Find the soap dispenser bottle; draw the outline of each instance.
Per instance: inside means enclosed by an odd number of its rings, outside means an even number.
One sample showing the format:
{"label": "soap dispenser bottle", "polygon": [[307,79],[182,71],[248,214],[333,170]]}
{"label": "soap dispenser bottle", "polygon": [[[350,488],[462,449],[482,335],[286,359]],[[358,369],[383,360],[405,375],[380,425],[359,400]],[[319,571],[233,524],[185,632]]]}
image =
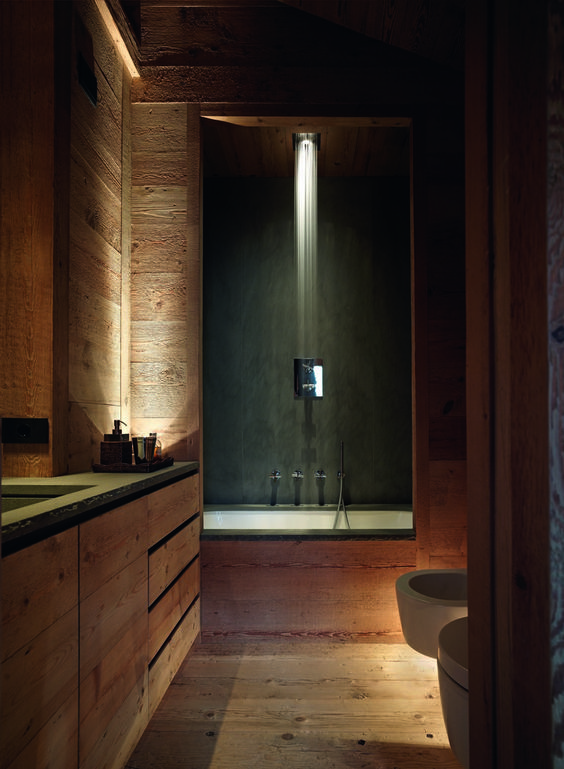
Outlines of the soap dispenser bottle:
{"label": "soap dispenser bottle", "polygon": [[118,419],[114,421],[114,428],[111,434],[104,434],[104,440],[100,444],[100,463],[104,465],[121,464],[132,464],[132,442],[129,438],[129,434],[123,434],[120,425],[126,425],[126,423]]}

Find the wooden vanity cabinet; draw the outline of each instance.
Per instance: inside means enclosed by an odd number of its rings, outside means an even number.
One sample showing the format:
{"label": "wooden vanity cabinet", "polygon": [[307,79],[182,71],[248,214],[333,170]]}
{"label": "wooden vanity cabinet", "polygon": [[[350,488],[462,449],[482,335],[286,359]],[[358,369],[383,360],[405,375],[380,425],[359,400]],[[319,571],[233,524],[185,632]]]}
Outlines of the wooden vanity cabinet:
{"label": "wooden vanity cabinet", "polygon": [[2,558],[1,582],[2,620],[1,649],[0,768],[75,769],[77,764],[78,718],[78,667],[79,661],[78,616],[78,528],[74,528]]}
{"label": "wooden vanity cabinet", "polygon": [[2,563],[2,646],[0,734],[0,769],[122,769],[182,661],[200,632],[199,475],[194,473],[3,558]]}
{"label": "wooden vanity cabinet", "polygon": [[147,596],[148,575],[147,546],[148,497],[142,497],[80,525],[80,701],[79,768],[84,769],[122,768],[148,722],[148,649]]}
{"label": "wooden vanity cabinet", "polygon": [[149,504],[149,549],[148,554],[149,590],[149,718],[153,713],[200,631],[200,572],[199,545],[201,522],[199,511],[199,475],[193,475],[174,485],[163,489],[157,505]]}

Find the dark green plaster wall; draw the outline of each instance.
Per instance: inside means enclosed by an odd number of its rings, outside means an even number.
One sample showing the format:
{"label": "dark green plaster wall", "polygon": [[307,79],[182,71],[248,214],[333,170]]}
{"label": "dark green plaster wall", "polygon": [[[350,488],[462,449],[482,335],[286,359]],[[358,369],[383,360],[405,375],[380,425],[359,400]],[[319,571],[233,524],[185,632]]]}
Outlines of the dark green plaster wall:
{"label": "dark green plaster wall", "polygon": [[[293,503],[296,495],[292,472],[301,468],[306,476],[300,486],[302,503],[318,503],[322,491],[325,503],[337,503],[340,442],[345,442],[345,501],[356,503],[411,501],[411,341],[409,179],[405,178],[318,179],[318,337],[312,354],[324,359],[324,398],[313,402],[293,399],[293,358],[297,356],[296,268],[294,262],[293,179],[206,179],[204,186],[204,494],[206,503],[270,504],[272,497],[271,470],[277,468],[283,476],[276,487],[277,503]],[[313,478],[317,468],[328,474],[323,488]]]}

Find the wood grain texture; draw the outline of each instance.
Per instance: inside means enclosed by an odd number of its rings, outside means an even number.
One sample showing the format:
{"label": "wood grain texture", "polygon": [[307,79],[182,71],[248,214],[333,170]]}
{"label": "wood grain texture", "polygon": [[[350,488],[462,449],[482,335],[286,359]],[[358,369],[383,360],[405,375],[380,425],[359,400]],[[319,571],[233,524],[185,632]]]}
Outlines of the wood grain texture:
{"label": "wood grain texture", "polygon": [[429,555],[431,568],[465,568],[467,564],[467,503],[466,460],[457,461],[432,461],[429,466],[430,488],[430,497],[429,520],[430,534]]}
{"label": "wood grain texture", "polygon": [[199,473],[189,477],[162,489],[156,494],[149,497],[148,528],[148,546],[152,547],[196,513],[199,509]]}
{"label": "wood grain texture", "polygon": [[464,3],[445,0],[435,0],[427,4],[415,4],[402,0],[391,5],[384,5],[366,0],[355,0],[355,2],[344,4],[334,0],[281,0],[284,4],[299,8],[362,34],[456,68],[462,69],[464,64]]}
{"label": "wood grain texture", "polygon": [[126,763],[129,756],[138,742],[146,726],[148,719],[148,701],[147,697],[148,683],[148,675],[146,671],[136,683],[125,700],[120,704],[94,748],[84,759],[80,764],[80,769],[122,769]]}
{"label": "wood grain texture", "polygon": [[[77,769],[78,745],[78,689],[72,694],[34,736],[23,750],[10,765],[10,769],[28,769],[32,766],[38,769]],[[0,758],[0,766],[4,765]]]}
{"label": "wood grain texture", "polygon": [[495,695],[493,681],[493,644],[491,619],[494,599],[491,551],[495,524],[495,499],[493,491],[493,447],[491,439],[494,422],[493,381],[493,349],[491,297],[491,235],[493,224],[489,215],[489,189],[488,156],[491,151],[488,107],[489,72],[487,59],[483,51],[482,42],[489,33],[488,3],[484,0],[469,7],[467,18],[467,53],[468,69],[474,76],[467,77],[466,188],[467,293],[468,363],[468,511],[482,511],[468,516],[468,565],[470,578],[468,582],[469,604],[472,608],[469,624],[469,684],[477,696],[470,701],[469,723],[474,739],[471,746],[472,760],[485,769],[493,765],[494,746]]}
{"label": "wood grain texture", "polygon": [[219,634],[288,634],[350,638],[401,634],[395,591],[395,580],[403,573],[415,567],[416,542],[381,542],[233,541],[212,541],[203,539],[201,543],[202,581],[202,632],[204,636]]}
{"label": "wood grain texture", "polygon": [[187,656],[128,764],[128,769],[146,769],[157,766],[167,769],[184,765],[188,751],[192,769],[217,769],[228,765],[235,768],[252,766],[309,769],[317,764],[338,769],[354,766],[377,766],[382,769],[401,767],[407,769],[460,769],[449,747],[441,712],[435,662],[415,653],[404,644],[344,643],[325,641],[303,641],[291,639],[202,642]]}
{"label": "wood grain texture", "polygon": [[200,591],[200,562],[197,557],[178,577],[158,599],[149,611],[149,658],[150,662],[156,656],[171,633]]}
{"label": "wood grain texture", "polygon": [[115,645],[121,643],[131,623],[138,619],[146,620],[147,563],[145,553],[130,564],[104,582],[95,592],[81,600],[80,616],[81,630],[81,679],[85,678],[112,650]]}
{"label": "wood grain texture", "polygon": [[146,554],[148,546],[147,529],[149,497],[145,496],[94,518],[80,525],[80,596],[82,600],[103,586],[114,576],[141,556]]}
{"label": "wood grain texture", "polygon": [[[549,547],[548,367],[547,298],[547,127],[546,66],[547,5],[539,6],[528,0],[516,6],[501,0],[495,4],[494,31],[500,51],[489,74],[496,106],[492,116],[492,153],[490,159],[494,232],[495,275],[492,298],[493,315],[495,432],[493,448],[495,461],[494,487],[495,515],[493,550],[495,596],[494,605],[497,765],[506,761],[516,767],[551,764],[551,679],[547,631],[550,619],[548,551]],[[533,671],[529,662],[533,648],[538,662]],[[523,702],[524,692],[530,692],[526,707]],[[500,715],[511,712],[510,720]]]}
{"label": "wood grain texture", "polygon": [[353,66],[333,69],[325,65],[305,67],[283,66],[264,66],[259,69],[244,65],[236,67],[220,66],[196,67],[180,66],[160,67],[148,66],[143,69],[143,77],[132,82],[132,99],[134,103],[183,102],[189,103],[226,102],[261,104],[266,103],[289,104],[386,104],[392,112],[406,104],[420,105],[427,102],[439,105],[445,95],[456,91],[460,85],[460,75],[447,70],[436,70],[429,76],[428,68],[419,61],[399,67],[385,62],[374,68],[367,79],[359,77],[360,70]]}
{"label": "wood grain texture", "polygon": [[153,661],[149,670],[149,717],[154,713],[180,666],[200,634],[200,599],[197,599],[189,609],[176,627],[168,642],[161,652]]}
{"label": "wood grain texture", "polygon": [[155,549],[149,553],[149,606],[156,600],[160,595],[176,578],[185,567],[189,563],[195,558],[199,551],[200,520],[197,518],[190,523],[185,525],[174,533]]}
{"label": "wood grain texture", "polygon": [[54,621],[67,613],[78,604],[78,565],[76,557],[78,542],[78,534],[75,528],[2,558],[2,662],[30,642]]}
{"label": "wood grain texture", "polygon": [[[548,42],[549,62],[548,185],[548,314],[550,335],[549,352],[549,407],[552,414],[559,415],[560,419],[552,418],[550,425],[550,511],[551,521],[550,537],[551,605],[552,609],[551,626],[552,671],[553,680],[552,695],[553,699],[552,714],[553,724],[564,724],[564,602],[562,592],[564,581],[564,530],[562,512],[564,501],[560,455],[560,448],[563,444],[563,425],[564,361],[560,331],[564,317],[564,297],[561,267],[563,249],[562,214],[564,202],[564,170],[561,149],[564,144],[564,125],[561,117],[564,109],[564,97],[560,75],[562,63],[560,52],[563,48],[563,21],[561,8],[551,7],[549,19],[549,38]],[[560,727],[555,727],[553,753],[560,756],[564,755],[564,735]]]}
{"label": "wood grain texture", "polygon": [[98,99],[96,107],[91,103],[79,84],[75,60],[80,39],[73,39],[73,65],[71,69],[70,204],[69,331],[69,399],[75,411],[83,415],[73,423],[75,440],[80,446],[76,454],[69,449],[69,465],[76,471],[83,471],[99,460],[99,443],[104,433],[110,431],[112,420],[120,417],[121,391],[122,315],[122,222],[124,97],[124,74],[121,62],[93,0],[80,0],[72,5],[76,16],[75,30],[81,23],[92,40],[93,70],[97,81]]}
{"label": "wood grain texture", "polygon": [[122,175],[121,220],[122,243],[121,264],[120,347],[120,417],[128,426],[131,422],[130,401],[131,379],[131,256],[132,249],[131,236],[132,161],[131,156],[131,123],[130,92],[131,80],[124,72],[122,87],[122,102],[125,106],[122,113]]}
{"label": "wood grain texture", "polygon": [[112,558],[121,570],[110,569],[112,576],[106,577],[103,560],[100,566],[100,587],[80,601],[80,714],[79,755],[81,767],[119,767],[146,725],[147,716],[146,687],[148,635],[147,600],[148,570],[146,547],[135,560],[129,562],[128,542],[122,542],[121,547],[112,550]]}
{"label": "wood grain texture", "polygon": [[[2,700],[0,714],[2,726],[0,737],[0,765],[7,768],[39,733],[46,723],[51,721],[59,709],[64,707],[69,699],[76,703],[75,695],[78,689],[78,609],[76,606],[69,611],[50,620],[39,634],[2,663],[1,676]],[[77,730],[78,712],[76,708],[68,720],[56,725],[56,732],[59,739],[72,739]]]}
{"label": "wood grain texture", "polygon": [[[47,539],[2,559],[2,663],[0,688],[2,692],[0,720],[0,767],[15,766],[24,768],[36,765],[36,756],[41,755],[38,766],[71,769],[76,766],[78,727],[78,573],[77,565],[78,536],[75,528]],[[56,750],[57,745],[65,745],[64,749]]]}
{"label": "wood grain texture", "polygon": [[[0,288],[0,322],[4,331],[0,345],[2,360],[2,416],[52,417],[53,381],[53,318],[54,214],[53,189],[55,172],[54,163],[54,33],[53,2],[33,3],[2,3],[0,20],[2,60],[0,86],[2,113],[9,116],[2,133],[0,165],[2,197],[2,215],[0,221],[0,265],[2,276]],[[5,446],[3,474],[14,476],[48,476],[53,473],[49,446]]]}
{"label": "wood grain texture", "polygon": [[200,259],[199,225],[200,209],[200,158],[199,110],[185,104],[133,105],[132,112],[132,216],[131,345],[132,410],[135,415],[135,430],[145,423],[161,434],[166,430],[166,448],[178,459],[199,458],[199,397]]}

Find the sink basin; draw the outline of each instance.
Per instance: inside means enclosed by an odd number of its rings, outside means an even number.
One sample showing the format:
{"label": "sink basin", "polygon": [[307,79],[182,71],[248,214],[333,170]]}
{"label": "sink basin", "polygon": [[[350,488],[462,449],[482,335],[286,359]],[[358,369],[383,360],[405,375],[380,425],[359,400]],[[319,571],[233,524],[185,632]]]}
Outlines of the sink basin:
{"label": "sink basin", "polygon": [[10,484],[2,487],[2,498],[1,513],[8,512],[16,509],[63,496],[76,492],[91,488],[91,485],[73,485],[61,484],[57,485],[39,484],[28,485],[20,484]]}

